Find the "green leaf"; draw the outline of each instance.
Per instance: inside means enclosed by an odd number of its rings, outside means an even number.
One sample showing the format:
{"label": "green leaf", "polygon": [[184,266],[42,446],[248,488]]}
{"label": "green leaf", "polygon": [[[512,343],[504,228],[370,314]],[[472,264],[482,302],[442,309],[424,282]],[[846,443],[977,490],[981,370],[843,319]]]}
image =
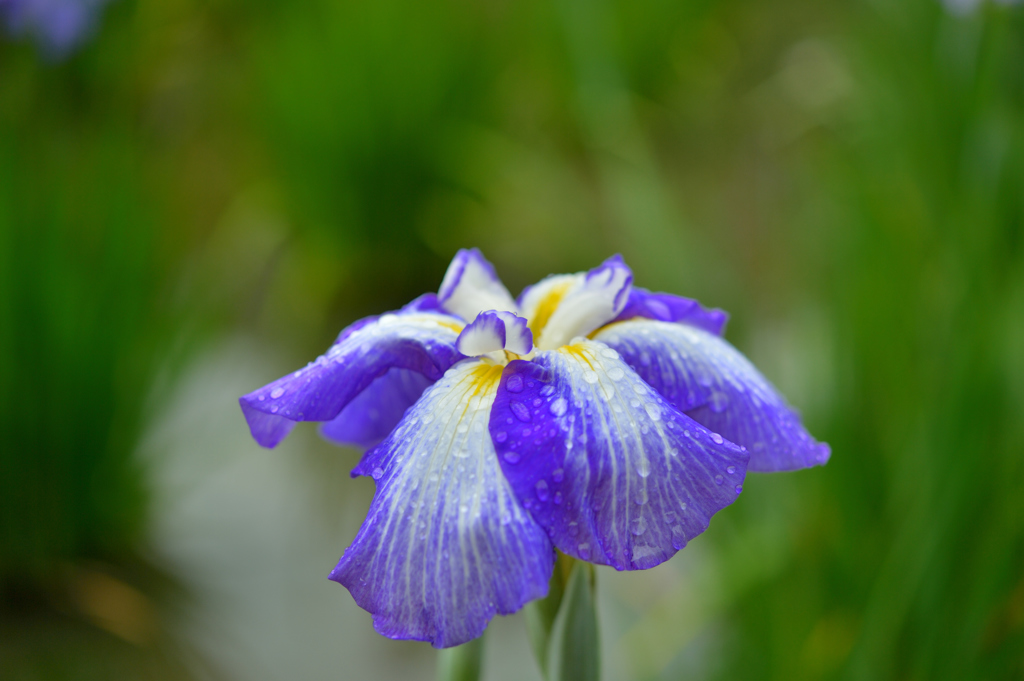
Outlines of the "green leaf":
{"label": "green leaf", "polygon": [[459,646],[439,651],[437,681],[478,681],[481,675],[481,671],[483,655],[483,636]]}
{"label": "green leaf", "polygon": [[593,566],[587,563],[574,561],[568,581],[565,586],[560,607],[548,640],[545,677],[551,681],[600,681],[600,657],[595,595],[595,574]]}

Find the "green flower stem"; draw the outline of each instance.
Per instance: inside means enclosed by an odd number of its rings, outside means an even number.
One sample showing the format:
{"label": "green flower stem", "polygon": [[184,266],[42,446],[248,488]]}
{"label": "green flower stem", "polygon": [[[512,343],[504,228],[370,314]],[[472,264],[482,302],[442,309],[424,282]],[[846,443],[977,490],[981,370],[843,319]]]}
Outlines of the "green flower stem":
{"label": "green flower stem", "polygon": [[481,675],[483,655],[483,636],[459,646],[439,651],[437,681],[478,681]]}
{"label": "green flower stem", "polygon": [[544,677],[548,681],[598,681],[600,677],[599,663],[600,659],[595,591],[596,575],[593,565],[559,554],[547,597],[529,604],[525,610],[529,638]]}

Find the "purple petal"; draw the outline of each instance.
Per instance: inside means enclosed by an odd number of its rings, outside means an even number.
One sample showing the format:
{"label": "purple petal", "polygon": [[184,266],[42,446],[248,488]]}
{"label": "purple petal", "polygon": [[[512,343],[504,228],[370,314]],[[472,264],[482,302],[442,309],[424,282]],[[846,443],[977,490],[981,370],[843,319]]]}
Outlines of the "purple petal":
{"label": "purple petal", "polygon": [[668,322],[679,322],[696,326],[716,335],[721,336],[729,315],[722,310],[705,308],[696,300],[665,293],[653,293],[645,289],[634,287],[630,293],[628,303],[615,320],[617,322],[637,317],[641,317]]}
{"label": "purple petal", "polygon": [[618,351],[629,365],[674,406],[705,426],[748,448],[751,456],[749,470],[759,472],[792,470],[826,463],[831,455],[828,445],[814,440],[803,427],[799,418],[777,391],[745,357],[725,340],[703,329],[688,325],[637,319],[609,326],[594,337]]}
{"label": "purple petal", "polygon": [[305,367],[239,399],[254,438],[264,447],[275,447],[291,428],[285,421],[331,421],[358,395],[376,379],[394,367],[420,373],[430,380],[437,380],[455,362],[463,358],[454,345],[462,325],[450,316],[427,313],[385,314],[379,318],[357,322],[354,331],[343,332],[340,339],[327,352]]}
{"label": "purple petal", "polygon": [[745,451],[678,412],[630,369],[611,348],[595,341],[583,340],[557,350],[539,353],[533,361],[516,360],[507,365],[491,414],[489,427],[505,473],[521,502],[547,531],[558,549],[571,556],[621,569],[648,569],[666,560],[707,527],[712,514],[734,501],[741,490],[748,456]]}
{"label": "purple petal", "polygon": [[493,311],[482,312],[468,325],[464,328],[457,340],[457,348],[464,356],[477,356],[504,349],[506,340],[506,329],[504,320],[499,316],[497,312]]}
{"label": "purple petal", "polygon": [[521,506],[500,468],[486,425],[502,367],[486,361],[468,360],[453,366],[409,411],[390,436],[366,454],[352,475],[370,475],[378,486],[363,526],[330,577],[348,587],[357,603],[372,614],[377,632],[392,638],[430,641],[436,648],[454,646],[480,636],[494,614],[511,614],[529,601],[546,595],[555,554],[545,533]]}
{"label": "purple petal", "polygon": [[504,285],[498,277],[492,264],[486,260],[477,248],[468,250],[462,249],[456,255],[449,266],[441,285],[438,295],[439,302],[445,310],[467,321],[474,320],[481,311],[491,310],[514,311],[518,309],[514,301]]}
{"label": "purple petal", "polygon": [[378,378],[348,404],[336,418],[323,424],[320,428],[321,435],[341,445],[352,445],[366,448],[378,443],[393,430],[409,407],[417,400],[432,381],[418,372],[394,368]]}

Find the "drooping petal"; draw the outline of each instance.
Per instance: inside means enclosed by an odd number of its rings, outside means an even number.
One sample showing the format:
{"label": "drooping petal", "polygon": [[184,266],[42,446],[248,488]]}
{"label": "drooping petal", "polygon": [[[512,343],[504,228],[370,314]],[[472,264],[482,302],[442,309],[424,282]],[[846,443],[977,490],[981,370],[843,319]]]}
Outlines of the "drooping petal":
{"label": "drooping petal", "polygon": [[506,342],[506,329],[504,320],[494,311],[482,312],[468,325],[464,328],[457,340],[457,348],[462,354],[470,357],[482,355],[491,352],[503,350]]}
{"label": "drooping petal", "polygon": [[480,635],[493,615],[514,613],[528,601],[545,596],[555,554],[543,530],[519,504],[499,465],[486,425],[503,367],[485,360],[467,360],[452,367],[444,377],[425,392],[387,439],[366,454],[352,475],[370,475],[378,487],[364,524],[330,577],[349,588],[356,602],[374,615],[374,628],[387,637],[430,641],[436,647],[456,646]]}
{"label": "drooping petal", "polygon": [[460,250],[453,259],[443,279],[438,295],[438,299],[443,309],[460,317],[468,322],[474,320],[481,311],[490,310],[515,311],[519,309],[498,276],[492,264],[486,260],[477,248]]}
{"label": "drooping petal", "polygon": [[[546,295],[540,299],[541,290],[524,295],[524,303],[528,298],[532,308],[539,310],[545,307],[553,307],[545,323],[538,322],[533,325],[537,347],[542,350],[554,349],[567,343],[576,336],[584,336],[617,317],[624,308],[628,300],[632,283],[632,273],[622,260],[617,254],[586,274],[576,274],[564,291],[559,289],[565,280],[555,280],[545,285]],[[553,306],[550,299],[554,297],[558,297]]]}
{"label": "drooping petal", "polygon": [[668,322],[680,322],[696,326],[716,335],[721,336],[729,315],[721,309],[706,309],[696,300],[665,293],[653,293],[643,288],[633,287],[626,306],[614,321],[624,321],[632,318],[641,317]]}
{"label": "drooping petal", "polygon": [[751,455],[749,470],[759,472],[792,470],[826,463],[831,455],[828,445],[814,440],[802,425],[799,417],[770,383],[741,353],[725,340],[703,329],[688,325],[638,319],[610,325],[594,337],[618,351],[629,365],[674,406],[705,426],[748,449]]}
{"label": "drooping petal", "polygon": [[379,377],[357,396],[332,420],[321,425],[320,432],[324,437],[338,444],[369,447],[378,443],[393,430],[407,410],[433,381],[420,373],[406,369],[392,368]]}
{"label": "drooping petal", "polygon": [[286,436],[295,421],[331,421],[358,395],[376,379],[394,367],[417,372],[431,380],[437,380],[454,363],[463,357],[454,346],[463,324],[451,316],[432,313],[385,314],[378,318],[356,322],[354,331],[345,331],[327,352],[305,367],[240,398],[240,404],[254,438],[263,447],[274,447]]}
{"label": "drooping petal", "polygon": [[711,515],[734,501],[740,491],[749,454],[677,411],[630,369],[614,350],[599,342],[579,338],[570,345],[537,354],[532,361],[516,360],[507,366],[491,414],[490,429],[504,471],[522,503],[549,533],[556,547],[569,555],[622,569],[645,569],[663,562],[708,526]]}
{"label": "drooping petal", "polygon": [[526,319],[511,312],[497,312],[505,324],[506,334],[505,348],[511,352],[520,355],[525,355],[531,352],[533,348],[533,336]]}

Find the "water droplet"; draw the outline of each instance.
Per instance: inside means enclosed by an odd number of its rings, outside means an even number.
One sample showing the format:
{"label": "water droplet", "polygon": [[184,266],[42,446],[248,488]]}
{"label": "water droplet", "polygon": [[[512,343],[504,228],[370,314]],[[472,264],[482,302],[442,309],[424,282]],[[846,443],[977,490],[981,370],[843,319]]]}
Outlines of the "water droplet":
{"label": "water droplet", "polygon": [[435,472],[436,473],[431,473],[428,478],[430,482],[437,482],[439,479],[439,474]]}
{"label": "water droplet", "polygon": [[509,377],[506,383],[506,388],[509,392],[516,393],[523,392],[524,384],[521,374],[514,374]]}
{"label": "water droplet", "polygon": [[461,423],[457,426],[456,431],[457,433],[462,434],[466,433],[469,429],[468,425],[464,423]]}
{"label": "water droplet", "polygon": [[578,533],[578,523],[573,521],[568,524],[568,533],[572,536],[576,536]]}
{"label": "water droplet", "polygon": [[734,466],[729,465],[726,469],[727,474],[731,475],[735,474],[736,470],[735,466]]}
{"label": "water droplet", "polygon": [[675,521],[677,516],[673,511],[668,511],[663,514],[663,519],[665,523],[671,525]]}
{"label": "water droplet", "polygon": [[577,548],[580,558],[584,560],[589,560],[591,554],[590,551],[590,547],[589,543],[584,542],[579,544]]}
{"label": "water droplet", "polygon": [[546,385],[539,393],[543,397],[548,397],[554,394],[555,390],[554,386],[550,385]]}
{"label": "water droplet", "polygon": [[464,505],[460,505],[459,509],[461,513],[467,513],[469,509],[468,505],[462,504]]}
{"label": "water droplet", "polygon": [[649,498],[648,492],[646,488],[641,488],[637,494],[634,500],[637,505],[644,505],[648,502]]}
{"label": "water droplet", "polygon": [[602,349],[600,354],[605,357],[612,359],[616,359],[620,356],[616,351],[610,348],[606,347]]}
{"label": "water droplet", "polygon": [[742,492],[742,485],[737,485],[735,488],[735,492],[738,494]]}
{"label": "water droplet", "polygon": [[645,409],[648,415],[653,421],[657,421],[661,419],[662,412],[660,407],[655,404],[651,403],[645,404]]}
{"label": "water droplet", "polygon": [[563,481],[564,477],[564,468],[559,468],[554,470],[552,474],[552,478],[554,482],[559,483]]}
{"label": "water droplet", "polygon": [[531,419],[531,413],[526,405],[519,401],[514,400],[510,402],[510,408],[516,418],[523,422],[529,422]]}
{"label": "water droplet", "polygon": [[515,464],[519,462],[521,458],[519,454],[515,452],[510,450],[503,453],[503,458],[510,464]]}
{"label": "water droplet", "polygon": [[[455,452],[455,457],[460,458],[468,458],[470,455],[470,451],[467,449],[462,449]],[[460,465],[460,469],[462,468]]]}
{"label": "water droplet", "polygon": [[638,536],[642,535],[645,531],[647,526],[646,521],[643,517],[638,517],[633,519],[631,523],[630,530],[633,535]]}
{"label": "water droplet", "polygon": [[537,498],[541,501],[546,501],[549,497],[549,488],[547,482],[544,480],[540,480],[535,484],[536,494]]}
{"label": "water droplet", "polygon": [[647,478],[651,473],[649,461],[643,456],[636,464],[636,470],[638,474],[642,478]]}
{"label": "water droplet", "polygon": [[375,480],[380,480],[384,473],[383,469],[378,466],[373,469],[371,473],[371,477]]}
{"label": "water droplet", "polygon": [[723,439],[723,438],[720,434],[716,433],[712,433],[711,435],[711,439],[717,444],[722,444],[724,440]]}
{"label": "water droplet", "polygon": [[630,406],[634,408],[638,408],[641,406],[641,402],[638,399],[634,398],[630,400]]}
{"label": "water droplet", "polygon": [[598,374],[594,370],[588,369],[583,372],[583,379],[586,383],[590,384],[594,384],[598,382],[599,378]]}
{"label": "water droplet", "polygon": [[282,396],[284,392],[284,389],[279,387],[273,390],[270,395],[272,399],[276,399]]}
{"label": "water droplet", "polygon": [[709,404],[710,410],[716,413],[720,413],[726,409],[729,402],[729,398],[724,392],[718,391],[714,391],[711,395]]}
{"label": "water droplet", "polygon": [[422,422],[425,426],[426,425],[430,423],[434,420],[434,415],[430,413],[426,413],[422,418]]}
{"label": "water droplet", "polygon": [[561,505],[563,500],[563,497],[561,492],[556,492],[553,499],[555,504],[557,505]]}
{"label": "water droplet", "polygon": [[607,371],[608,377],[615,381],[621,380],[625,375],[624,371],[618,367],[612,367]]}
{"label": "water droplet", "polygon": [[550,404],[549,409],[552,415],[556,416],[562,416],[567,410],[568,405],[566,400],[560,396]]}
{"label": "water droplet", "polygon": [[258,400],[260,401],[264,401],[265,400],[265,396],[261,394],[261,395],[258,396]]}
{"label": "water droplet", "polygon": [[715,484],[719,485],[723,484],[724,480],[723,476],[717,474],[714,478]]}
{"label": "water droplet", "polygon": [[526,384],[528,388],[534,388],[536,384],[534,380],[528,380]]}
{"label": "water droplet", "polygon": [[513,424],[514,422],[514,421],[511,417],[507,417],[506,419],[506,423],[509,425]]}
{"label": "water droplet", "polygon": [[685,512],[687,509],[687,504],[684,502],[680,502],[680,509]]}
{"label": "water droplet", "polygon": [[271,412],[273,413],[277,413],[279,409],[277,405],[275,405],[271,407]]}

